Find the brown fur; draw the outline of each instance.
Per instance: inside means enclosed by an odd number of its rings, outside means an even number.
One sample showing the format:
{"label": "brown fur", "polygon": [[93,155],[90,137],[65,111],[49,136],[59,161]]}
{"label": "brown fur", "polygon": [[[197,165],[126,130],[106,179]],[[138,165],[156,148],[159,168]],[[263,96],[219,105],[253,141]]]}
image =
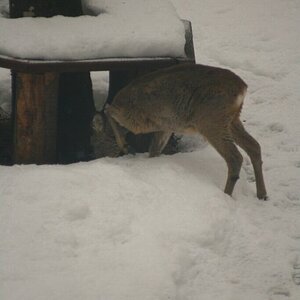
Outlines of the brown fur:
{"label": "brown fur", "polygon": [[[238,177],[243,159],[234,142],[246,151],[250,157],[255,171],[258,198],[266,199],[267,195],[263,179],[261,154],[260,147],[256,140],[246,132],[239,118],[240,113],[247,88],[246,82],[229,70],[201,65],[179,65],[148,74],[133,81],[119,92],[114,99],[112,104],[105,110],[112,126],[115,121],[135,134],[155,132],[153,140],[149,150],[150,157],[159,155],[173,132],[180,133],[199,133],[206,137],[209,142],[220,154],[226,161],[228,168],[228,175],[224,192],[231,195]],[[119,146],[124,150],[124,140],[115,126],[115,133]]]}

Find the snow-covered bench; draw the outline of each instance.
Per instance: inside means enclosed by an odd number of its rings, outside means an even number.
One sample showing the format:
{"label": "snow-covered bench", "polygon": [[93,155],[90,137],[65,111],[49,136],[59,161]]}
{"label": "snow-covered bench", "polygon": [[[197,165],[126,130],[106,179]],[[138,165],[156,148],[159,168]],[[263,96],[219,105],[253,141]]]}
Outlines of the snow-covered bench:
{"label": "snow-covered bench", "polygon": [[[85,16],[71,17],[56,16],[49,18],[26,18],[10,19],[0,15],[0,67],[8,68],[17,73],[26,73],[22,78],[16,81],[18,85],[17,90],[12,93],[16,102],[13,110],[15,140],[15,163],[45,163],[56,162],[56,132],[57,107],[52,103],[57,96],[57,78],[56,74],[68,72],[110,71],[109,101],[122,86],[132,78],[128,78],[147,71],[180,63],[195,63],[192,37],[191,24],[187,21],[180,20],[176,13],[175,8],[166,0],[83,0]],[[30,141],[24,147],[24,140]],[[132,70],[140,70],[136,72],[132,76]],[[34,114],[37,118],[32,118]],[[33,128],[38,125],[38,129]]]}

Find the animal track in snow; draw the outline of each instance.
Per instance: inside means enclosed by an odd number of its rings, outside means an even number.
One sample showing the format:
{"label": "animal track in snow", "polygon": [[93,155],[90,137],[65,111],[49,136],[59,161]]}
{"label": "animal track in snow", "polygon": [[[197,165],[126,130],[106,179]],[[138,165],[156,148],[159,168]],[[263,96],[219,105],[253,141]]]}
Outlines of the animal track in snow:
{"label": "animal track in snow", "polygon": [[80,243],[76,235],[72,233],[68,232],[62,232],[57,235],[54,241],[60,250],[61,255],[64,257],[69,258],[73,258],[78,256],[78,250],[80,246]]}
{"label": "animal track in snow", "polygon": [[58,244],[70,249],[74,249],[78,248],[79,244],[79,242],[76,236],[70,233],[61,233],[56,237],[55,242]]}
{"label": "animal track in snow", "polygon": [[276,122],[269,124],[267,127],[269,131],[277,133],[280,133],[284,131],[284,127],[281,123],[277,122]]}
{"label": "animal track in snow", "polygon": [[[292,281],[293,279],[294,284],[299,285],[300,285],[300,256],[298,255],[297,255],[295,260],[293,264],[292,277]],[[293,237],[297,242],[300,242],[300,235],[299,237],[298,235]]]}
{"label": "animal track in snow", "polygon": [[296,285],[300,285],[300,263],[296,263],[298,264],[294,264],[293,267],[294,270],[292,274],[293,281]]}
{"label": "animal track in snow", "polygon": [[289,200],[295,203],[296,203],[300,200],[300,196],[295,192],[291,191],[288,191],[286,195]]}
{"label": "animal track in snow", "polygon": [[269,289],[269,299],[272,300],[281,300],[286,299],[290,297],[290,293],[288,289],[284,287],[277,286]]}
{"label": "animal track in snow", "polygon": [[86,219],[90,214],[90,210],[88,205],[83,204],[72,207],[68,210],[65,216],[66,220],[71,221],[76,221]]}
{"label": "animal track in snow", "polygon": [[286,152],[292,153],[299,152],[299,150],[300,150],[298,145],[292,145],[285,143],[287,142],[282,141],[281,143],[277,145],[278,150],[280,150]]}
{"label": "animal track in snow", "polygon": [[227,14],[227,13],[232,11],[232,9],[228,8],[222,8],[224,9],[220,9],[216,11],[216,13],[222,15],[223,14]]}
{"label": "animal track in snow", "polygon": [[298,168],[300,168],[300,161],[299,161],[295,163],[295,167]]}

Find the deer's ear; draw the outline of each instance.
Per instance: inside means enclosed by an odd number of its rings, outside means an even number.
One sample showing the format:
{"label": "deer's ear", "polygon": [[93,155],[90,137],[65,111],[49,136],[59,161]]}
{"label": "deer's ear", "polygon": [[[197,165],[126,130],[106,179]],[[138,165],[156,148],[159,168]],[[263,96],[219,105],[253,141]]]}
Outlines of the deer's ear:
{"label": "deer's ear", "polygon": [[96,133],[102,133],[100,132],[104,131],[105,127],[105,122],[103,114],[102,114],[98,112],[96,112],[93,118],[92,123],[92,125],[91,123],[93,129],[94,129]]}

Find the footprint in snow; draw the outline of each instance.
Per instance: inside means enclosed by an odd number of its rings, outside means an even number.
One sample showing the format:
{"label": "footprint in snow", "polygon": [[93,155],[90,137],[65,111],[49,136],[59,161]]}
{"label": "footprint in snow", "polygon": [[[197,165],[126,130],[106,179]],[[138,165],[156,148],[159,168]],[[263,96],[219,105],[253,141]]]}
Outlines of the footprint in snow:
{"label": "footprint in snow", "polygon": [[270,300],[282,300],[286,299],[290,297],[290,293],[288,289],[284,287],[276,286],[271,288],[270,288],[268,292]]}
{"label": "footprint in snow", "polygon": [[277,122],[274,122],[266,126],[266,131],[273,133],[280,133],[284,131],[284,127],[281,123]]}
{"label": "footprint in snow", "polygon": [[73,258],[78,256],[78,248],[80,247],[80,243],[77,237],[73,233],[69,232],[61,232],[63,233],[58,233],[54,241],[55,241],[56,244],[62,256],[68,258]]}
{"label": "footprint in snow", "polygon": [[79,244],[79,242],[76,236],[69,232],[65,232],[63,233],[59,233],[56,238],[55,240],[56,244],[57,244],[70,249],[74,249],[78,248]]}
{"label": "footprint in snow", "polygon": [[66,220],[73,222],[73,221],[77,221],[86,219],[90,214],[90,209],[88,205],[82,204],[83,205],[78,205],[73,207],[69,209],[65,215]]}
{"label": "footprint in snow", "polygon": [[[300,260],[299,256],[297,256],[295,262],[293,264],[292,278],[294,283],[297,285],[300,285]],[[293,238],[300,241],[300,236],[296,236],[296,237]]]}
{"label": "footprint in snow", "polygon": [[216,11],[216,13],[221,15],[224,14],[228,13],[229,12],[233,10],[229,8],[223,8],[225,9],[220,9]]}
{"label": "footprint in snow", "polygon": [[288,199],[295,204],[299,203],[300,205],[300,198],[297,192],[295,191],[296,192],[292,191],[288,191],[286,196],[287,196]]}
{"label": "footprint in snow", "polygon": [[293,266],[294,272],[293,270],[292,277],[293,281],[296,285],[300,285],[300,263],[296,264],[294,264]]}
{"label": "footprint in snow", "polygon": [[295,164],[296,169],[297,168],[300,168],[300,161],[297,161]]}

